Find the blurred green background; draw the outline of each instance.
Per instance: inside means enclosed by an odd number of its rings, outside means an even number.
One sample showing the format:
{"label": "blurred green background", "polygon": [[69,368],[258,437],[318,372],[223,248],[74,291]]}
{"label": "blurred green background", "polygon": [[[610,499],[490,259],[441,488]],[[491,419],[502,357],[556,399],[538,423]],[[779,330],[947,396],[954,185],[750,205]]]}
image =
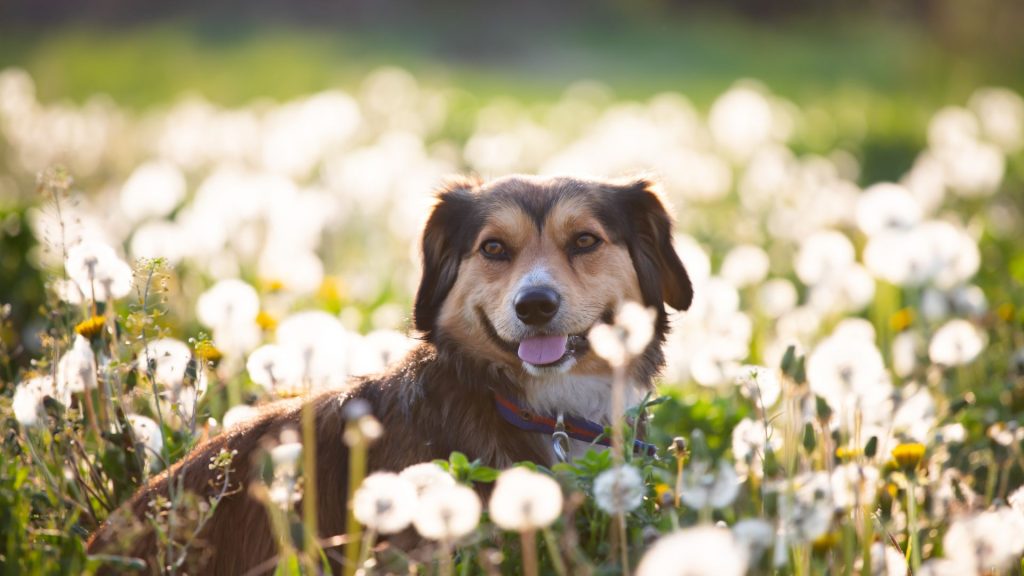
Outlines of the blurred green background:
{"label": "blurred green background", "polygon": [[939,104],[962,101],[978,85],[996,84],[1020,90],[1024,85],[1024,3],[1007,0],[941,1],[751,0],[707,1],[670,0],[545,2],[536,0],[502,3],[444,0],[424,3],[383,0],[178,2],[163,4],[117,0],[9,0],[0,7],[0,66],[22,66],[35,78],[42,100],[80,99],[105,92],[122,105],[142,107],[164,102],[182,92],[194,91],[226,106],[264,97],[283,99],[329,87],[352,85],[379,64],[406,66],[424,80],[454,86],[476,96],[508,95],[527,99],[553,99],[575,80],[592,79],[610,86],[619,98],[641,98],[667,89],[681,92],[703,106],[740,77],[758,78],[775,92],[802,105],[835,105],[837,99],[865,99],[883,107],[873,113],[871,128],[881,133],[908,134]]}
{"label": "blurred green background", "polygon": [[[422,84],[448,91],[454,106],[439,137],[462,143],[473,130],[479,108],[503,96],[537,107],[557,100],[567,88],[584,79],[606,86],[614,99],[644,99],[663,91],[681,92],[703,112],[738,79],[751,78],[798,106],[808,119],[824,118],[823,129],[800,134],[790,145],[797,153],[857,150],[861,184],[900,178],[926,143],[928,119],[943,105],[962,104],[976,88],[992,84],[1024,92],[1024,3],[1016,0],[863,1],[847,0],[644,0],[476,2],[468,0],[409,2],[395,0],[185,1],[161,3],[120,0],[6,0],[0,4],[0,68],[22,67],[34,80],[39,101],[83,103],[101,93],[129,111],[165,106],[191,93],[229,107],[265,100],[280,101],[335,86],[356,92],[367,73],[385,64],[410,70]],[[0,217],[7,233],[0,236],[0,302],[15,303],[13,325],[24,326],[41,305],[42,279],[23,257],[34,245],[23,214],[36,189],[33,175],[16,173],[0,159]],[[14,353],[20,365],[28,359],[24,353]]]}

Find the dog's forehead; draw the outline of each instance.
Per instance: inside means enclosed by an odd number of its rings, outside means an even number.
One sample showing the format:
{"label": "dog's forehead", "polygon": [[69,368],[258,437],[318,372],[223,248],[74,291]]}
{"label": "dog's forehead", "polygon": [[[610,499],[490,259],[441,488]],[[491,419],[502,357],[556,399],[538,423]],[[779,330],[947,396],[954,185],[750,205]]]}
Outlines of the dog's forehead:
{"label": "dog's forehead", "polygon": [[577,211],[583,211],[599,217],[606,195],[601,193],[604,186],[599,182],[568,178],[543,178],[515,176],[492,181],[480,189],[482,199],[491,215],[503,210],[512,210],[523,213],[532,220],[538,229],[542,228],[548,219],[558,208],[570,206]]}

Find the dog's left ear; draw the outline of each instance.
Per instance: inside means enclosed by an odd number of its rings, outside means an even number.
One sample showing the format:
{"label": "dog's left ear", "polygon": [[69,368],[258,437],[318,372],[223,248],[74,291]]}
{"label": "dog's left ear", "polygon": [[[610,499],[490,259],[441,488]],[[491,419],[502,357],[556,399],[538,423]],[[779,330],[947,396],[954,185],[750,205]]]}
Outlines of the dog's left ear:
{"label": "dog's left ear", "polygon": [[472,214],[475,204],[473,190],[478,186],[478,182],[466,179],[448,181],[438,194],[438,200],[424,228],[422,240],[423,270],[414,305],[414,324],[416,329],[422,332],[427,340],[432,339],[438,313],[456,280],[462,258],[475,234],[470,225],[474,221]]}
{"label": "dog's left ear", "polygon": [[690,307],[693,297],[692,285],[687,272],[672,244],[672,219],[654,189],[654,185],[650,180],[642,179],[619,188],[616,195],[619,199],[629,222],[630,235],[626,240],[638,278],[645,305],[661,310],[663,302],[678,310],[685,310]]}

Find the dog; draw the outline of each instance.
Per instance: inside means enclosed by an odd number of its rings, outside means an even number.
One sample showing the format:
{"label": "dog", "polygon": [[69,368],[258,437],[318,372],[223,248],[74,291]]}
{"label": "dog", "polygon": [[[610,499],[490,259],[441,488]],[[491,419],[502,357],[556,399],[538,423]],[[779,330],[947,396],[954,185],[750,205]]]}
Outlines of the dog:
{"label": "dog", "polygon": [[571,452],[578,455],[588,448],[586,429],[609,424],[613,369],[588,346],[587,333],[598,323],[610,321],[619,305],[632,300],[655,310],[653,339],[627,367],[628,388],[633,404],[648,389],[664,362],[662,347],[669,326],[666,306],[686,311],[694,297],[690,279],[672,244],[672,220],[650,180],[611,181],[513,176],[486,182],[473,179],[452,180],[441,189],[422,235],[423,268],[412,317],[422,341],[405,359],[382,376],[360,379],[343,389],[320,392],[311,398],[270,403],[258,416],[200,444],[188,456],[153,478],[91,536],[87,551],[141,558],[155,569],[157,543],[152,528],[126,543],[126,518],[141,519],[172,481],[203,498],[212,496],[215,473],[208,464],[223,449],[236,451],[230,476],[239,484],[222,499],[198,535],[191,562],[199,573],[232,574],[271,571],[277,548],[264,505],[252,496],[246,486],[258,471],[254,460],[266,438],[275,438],[286,428],[298,428],[303,401],[312,403],[316,420],[316,475],[319,536],[327,538],[345,533],[348,449],[343,439],[346,405],[357,398],[366,402],[383,427],[383,435],[369,450],[368,469],[397,471],[416,463],[446,458],[455,450],[498,469],[523,460],[549,466],[556,462],[551,436],[535,428],[564,413],[573,436]]}

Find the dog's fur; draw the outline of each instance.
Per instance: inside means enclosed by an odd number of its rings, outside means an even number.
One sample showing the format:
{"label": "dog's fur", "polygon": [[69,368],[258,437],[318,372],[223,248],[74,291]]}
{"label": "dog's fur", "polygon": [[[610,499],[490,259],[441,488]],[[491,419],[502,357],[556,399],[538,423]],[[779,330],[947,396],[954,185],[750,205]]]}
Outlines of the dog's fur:
{"label": "dog's fur", "polygon": [[[634,397],[650,387],[663,362],[662,345],[668,326],[665,302],[680,311],[689,307],[692,299],[690,280],[671,243],[671,219],[646,179],[621,183],[561,178],[510,177],[486,183],[473,180],[452,181],[442,191],[423,233],[423,275],[415,301],[414,322],[424,341],[401,363],[380,377],[357,380],[346,389],[321,392],[309,401],[315,406],[319,528],[324,538],[345,532],[348,451],[343,439],[343,405],[356,397],[368,402],[385,431],[369,452],[369,470],[400,470],[412,464],[447,457],[455,449],[496,468],[522,461],[552,464],[551,438],[514,427],[499,416],[492,400],[497,391],[542,414],[558,410],[608,424],[611,368],[588,348],[585,335],[596,322],[608,321],[621,302],[632,299],[656,310],[655,338],[628,369]],[[270,564],[277,548],[264,508],[245,488],[257,471],[254,459],[266,438],[276,438],[284,428],[298,428],[302,399],[269,404],[258,417],[200,444],[186,458],[152,479],[125,506],[132,513],[113,516],[89,541],[89,553],[113,553],[143,558],[153,566],[156,543],[152,530],[144,530],[127,545],[125,517],[142,518],[155,496],[166,495],[171,478],[205,499],[215,490],[209,460],[223,449],[238,451],[231,469],[238,488],[222,500],[193,547],[200,573],[239,574]],[[516,318],[513,301],[522,289],[542,285],[556,290],[562,301],[557,313],[545,326],[531,327]],[[522,339],[541,334],[571,334],[572,348],[557,366],[533,367],[518,358],[515,345]],[[486,257],[482,245],[499,240],[505,251],[501,258]],[[583,232],[597,237],[597,244],[578,240]]]}

